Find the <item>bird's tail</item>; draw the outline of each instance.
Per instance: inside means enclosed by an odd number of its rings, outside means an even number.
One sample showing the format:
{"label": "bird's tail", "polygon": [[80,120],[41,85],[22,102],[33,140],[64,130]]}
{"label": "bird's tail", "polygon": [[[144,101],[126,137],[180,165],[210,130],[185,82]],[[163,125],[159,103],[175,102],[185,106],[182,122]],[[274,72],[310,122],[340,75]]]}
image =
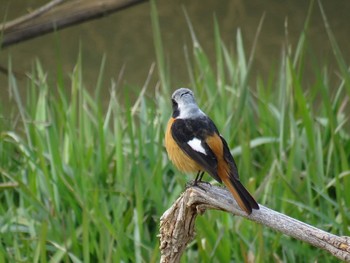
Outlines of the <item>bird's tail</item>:
{"label": "bird's tail", "polygon": [[221,178],[224,183],[228,188],[237,202],[241,209],[245,211],[249,214],[251,214],[253,208],[254,209],[259,209],[259,205],[258,204],[248,191],[241,183],[239,180],[230,176],[224,177],[226,178]]}

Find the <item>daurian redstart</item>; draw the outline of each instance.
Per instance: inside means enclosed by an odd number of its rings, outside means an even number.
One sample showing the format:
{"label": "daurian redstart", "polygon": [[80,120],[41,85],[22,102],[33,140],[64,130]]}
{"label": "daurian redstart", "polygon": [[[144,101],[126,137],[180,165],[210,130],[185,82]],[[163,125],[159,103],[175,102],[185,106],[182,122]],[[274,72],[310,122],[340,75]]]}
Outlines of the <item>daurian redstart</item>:
{"label": "daurian redstart", "polygon": [[195,184],[201,181],[204,173],[205,172],[209,173],[212,177],[220,183],[224,183],[234,197],[241,209],[250,214],[253,209],[259,209],[259,205],[241,183],[236,165],[225,140],[219,133],[217,128],[213,122],[198,106],[195,100],[193,92],[186,88],[181,88],[172,93],[172,102],[173,112],[167,126],[165,137],[165,145],[169,158],[180,171],[191,173],[197,173]]}

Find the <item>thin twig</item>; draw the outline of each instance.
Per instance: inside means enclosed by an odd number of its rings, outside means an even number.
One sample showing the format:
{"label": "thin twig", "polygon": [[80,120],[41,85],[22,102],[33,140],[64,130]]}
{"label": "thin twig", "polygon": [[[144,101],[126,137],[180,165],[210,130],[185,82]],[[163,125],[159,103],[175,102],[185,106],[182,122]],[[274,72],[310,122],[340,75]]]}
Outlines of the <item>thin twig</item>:
{"label": "thin twig", "polygon": [[28,14],[15,19],[9,22],[7,22],[0,24],[0,29],[4,32],[23,23],[33,19],[45,13],[54,7],[66,0],[52,0],[52,1],[31,12]]}

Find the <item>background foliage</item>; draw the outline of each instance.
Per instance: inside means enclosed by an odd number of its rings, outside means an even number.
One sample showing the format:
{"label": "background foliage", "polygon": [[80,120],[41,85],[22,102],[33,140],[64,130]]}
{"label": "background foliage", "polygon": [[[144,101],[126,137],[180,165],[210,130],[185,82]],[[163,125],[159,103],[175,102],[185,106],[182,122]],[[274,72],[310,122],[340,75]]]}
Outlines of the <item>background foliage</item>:
{"label": "background foliage", "polygon": [[[149,88],[149,82],[139,88],[137,99],[132,99],[128,89],[122,87],[119,81],[110,85],[110,100],[107,106],[101,105],[99,98],[103,84],[104,58],[101,63],[101,71],[94,94],[89,94],[84,86],[82,60],[79,56],[68,90],[59,74],[56,85],[49,84],[47,75],[38,62],[30,75],[28,82],[29,93],[26,99],[20,96],[15,76],[9,73],[9,87],[19,115],[0,119],[0,201],[0,262],[159,262],[158,235],[159,217],[181,193],[186,182],[194,177],[181,175],[168,161],[163,145],[165,125],[171,113],[169,97],[173,89],[165,61],[156,9],[152,3],[152,20],[160,84]],[[241,31],[237,31],[235,49],[230,49],[222,42],[216,20],[214,33],[216,64],[212,65],[196,39],[194,30],[188,22],[193,41],[193,47],[187,50],[185,63],[191,80],[188,86],[194,90],[199,104],[215,122],[231,147],[244,184],[261,204],[338,235],[349,235],[350,171],[350,139],[348,119],[350,87],[348,67],[345,62],[324,16],[325,23],[338,65],[336,85],[328,80],[336,73],[327,71],[327,65],[319,65],[308,51],[312,48],[307,45],[307,21],[297,46],[293,48],[287,44],[282,53],[279,68],[268,76],[258,77],[254,82],[250,80],[251,64],[254,57],[254,48],[248,55],[244,47]],[[237,217],[220,212],[210,211],[197,220],[197,238],[189,245],[182,262],[249,262],[336,262],[335,258],[322,251]],[[0,114],[4,116],[4,109],[0,109]]]}

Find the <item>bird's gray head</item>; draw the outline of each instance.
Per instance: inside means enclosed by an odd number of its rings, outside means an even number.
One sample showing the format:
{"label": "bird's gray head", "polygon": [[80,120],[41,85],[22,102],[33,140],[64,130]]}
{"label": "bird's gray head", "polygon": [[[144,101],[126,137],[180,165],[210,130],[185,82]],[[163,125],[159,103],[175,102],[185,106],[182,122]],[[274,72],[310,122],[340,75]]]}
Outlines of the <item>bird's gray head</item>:
{"label": "bird's gray head", "polygon": [[184,119],[189,118],[193,118],[198,117],[204,115],[204,114],[199,108],[195,100],[194,94],[190,89],[184,88],[180,88],[175,91],[172,95],[173,113],[173,117],[176,118],[180,118]]}

